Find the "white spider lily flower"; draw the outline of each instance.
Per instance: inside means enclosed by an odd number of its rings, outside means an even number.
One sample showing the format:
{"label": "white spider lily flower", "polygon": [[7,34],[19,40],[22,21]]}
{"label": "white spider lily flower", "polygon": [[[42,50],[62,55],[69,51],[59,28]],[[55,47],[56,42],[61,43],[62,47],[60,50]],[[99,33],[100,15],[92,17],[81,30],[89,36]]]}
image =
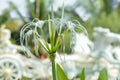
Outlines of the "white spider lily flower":
{"label": "white spider lily flower", "polygon": [[[53,53],[53,54],[61,47],[62,47],[61,51],[65,52],[66,45],[68,45],[63,41],[66,40],[67,33],[70,37],[71,35],[70,40],[69,46],[71,50],[73,45],[74,45],[76,38],[76,34],[79,34],[80,29],[81,30],[84,32],[86,31],[84,27],[82,26],[81,25],[78,21],[65,21],[57,18],[55,19],[50,19],[43,21],[36,19],[35,19],[31,22],[27,24],[21,29],[20,36],[21,45],[22,45],[24,49],[27,54],[27,55],[31,56],[32,55],[39,56],[39,50],[41,45],[42,47],[46,52],[50,54]],[[33,49],[34,49],[34,53],[30,50]],[[44,30],[45,29],[47,30]],[[45,32],[46,31],[48,32]],[[30,42],[31,41],[33,42]]]}

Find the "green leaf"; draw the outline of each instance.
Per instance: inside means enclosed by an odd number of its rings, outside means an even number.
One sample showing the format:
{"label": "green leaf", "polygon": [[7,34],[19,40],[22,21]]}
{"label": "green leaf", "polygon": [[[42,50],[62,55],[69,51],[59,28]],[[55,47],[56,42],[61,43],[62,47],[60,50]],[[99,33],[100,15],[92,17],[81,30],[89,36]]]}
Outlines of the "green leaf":
{"label": "green leaf", "polygon": [[25,18],[24,18],[14,3],[10,1],[9,3],[10,5],[17,13],[24,22],[26,22]]}
{"label": "green leaf", "polygon": [[29,1],[31,0],[27,0],[27,4],[31,15],[34,19],[36,17],[34,9],[32,3]]}
{"label": "green leaf", "polygon": [[108,74],[106,68],[103,68],[100,72],[98,80],[108,80]]}
{"label": "green leaf", "polygon": [[118,78],[115,79],[118,80]]}
{"label": "green leaf", "polygon": [[[27,77],[23,77],[23,79],[22,80],[28,80],[28,78]],[[21,80],[20,78],[16,80]]]}
{"label": "green leaf", "polygon": [[81,73],[80,76],[80,80],[85,80],[85,69],[83,68]]}
{"label": "green leaf", "polygon": [[65,73],[62,69],[58,63],[57,65],[57,80],[69,80]]}
{"label": "green leaf", "polygon": [[24,80],[28,80],[28,78],[26,77],[24,77]]}
{"label": "green leaf", "polygon": [[57,51],[61,44],[61,38],[62,37],[58,36],[55,44],[54,51]]}

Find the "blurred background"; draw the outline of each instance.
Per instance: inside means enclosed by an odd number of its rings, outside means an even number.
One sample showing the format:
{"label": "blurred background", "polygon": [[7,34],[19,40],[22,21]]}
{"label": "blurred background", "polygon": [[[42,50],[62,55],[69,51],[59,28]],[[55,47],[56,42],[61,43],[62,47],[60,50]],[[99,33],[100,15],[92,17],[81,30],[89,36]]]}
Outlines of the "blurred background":
{"label": "blurred background", "polygon": [[[120,33],[120,29],[119,25],[120,25],[119,21],[120,17],[120,1],[118,0],[84,0],[86,1],[80,0],[68,0],[64,1],[64,0],[59,1],[55,0],[39,0],[41,1],[33,0],[22,0],[18,1],[14,0],[0,0],[0,6],[1,4],[0,11],[0,25],[1,25],[5,24],[7,28],[9,28],[12,32],[12,38],[15,43],[17,43],[16,39],[18,35],[16,36],[14,33],[18,32],[19,34],[19,30],[25,23],[30,21],[34,19],[35,18],[40,18],[38,19],[43,20],[47,19],[47,15],[50,14],[51,9],[51,4],[53,4],[55,13],[55,17],[60,17],[61,15],[61,11],[63,2],[64,2],[65,8],[65,19],[75,20],[76,19],[81,22],[82,26],[83,24],[86,28],[89,34],[90,39],[92,39],[92,35],[91,35],[93,31],[93,28],[96,27],[100,26],[109,28],[112,32],[119,33]],[[15,38],[15,42],[14,40]]]}
{"label": "blurred background", "polygon": [[[1,30],[0,35],[0,49],[1,47],[0,56],[2,55],[3,56],[4,51],[6,51],[8,47],[6,49],[6,45],[1,44],[6,40],[10,40],[9,44],[18,46],[16,47],[20,46],[20,30],[26,23],[30,22],[35,18],[37,18],[41,20],[45,20],[48,19],[48,15],[50,14],[51,16],[51,4],[53,4],[53,8],[54,12],[56,18],[60,18],[62,13],[63,3],[64,1],[64,12],[65,14],[64,19],[67,20],[77,20],[85,27],[88,32],[88,36],[86,40],[86,35],[85,37],[79,38],[78,37],[78,41],[83,43],[84,44],[79,44],[84,46],[80,47],[76,47],[76,53],[84,53],[82,54],[76,54],[79,55],[84,56],[83,62],[77,64],[81,64],[79,66],[74,63],[74,56],[70,58],[73,58],[73,63],[68,63],[67,65],[75,66],[68,69],[70,70],[65,69],[69,76],[73,75],[70,78],[78,77],[78,75],[82,67],[86,67],[86,74],[90,75],[91,72],[93,76],[99,75],[97,74],[99,73],[95,73],[101,69],[95,69],[99,67],[98,65],[104,65],[104,62],[109,64],[107,65],[108,69],[112,68],[116,75],[112,77],[112,71],[110,72],[109,70],[110,80],[114,80],[118,77],[119,79],[120,75],[120,66],[119,68],[120,61],[120,57],[118,57],[120,54],[120,0],[0,0],[0,26]],[[35,78],[33,72],[36,70],[32,70],[33,66],[28,65],[29,60],[28,62],[26,62],[26,63],[29,70],[27,74],[27,70],[24,72],[19,72],[23,77],[23,74],[29,78],[29,80],[36,80],[40,80],[41,76]],[[91,67],[88,67],[87,63],[93,66],[92,62],[87,62],[86,57],[90,57],[87,55],[95,54],[93,53],[97,53],[96,55],[92,56],[92,60],[95,66],[94,67],[93,71],[89,71]],[[104,61],[99,63],[101,64],[95,64],[100,62],[94,62],[99,56],[100,58],[99,54],[101,54],[103,53],[102,57],[106,59],[101,61]],[[70,53],[69,46],[69,44],[66,50],[66,56]],[[1,28],[4,27],[7,29],[8,33],[3,35],[4,29]],[[3,58],[1,58],[0,65],[2,65],[4,62]],[[8,37],[4,35],[9,35],[9,37],[2,41],[3,36],[4,37]],[[6,60],[6,64],[12,65],[12,63],[7,63],[10,60]],[[18,53],[23,54],[23,52],[19,51],[19,50],[15,52]],[[90,76],[91,80],[96,80],[96,78],[92,77],[91,78]],[[31,62],[35,60],[34,59],[32,60],[30,59],[31,64],[34,64]],[[38,73],[37,72],[34,74],[38,76]],[[45,54],[42,58],[46,58]],[[10,52],[8,51],[9,54],[12,50],[10,48]],[[78,59],[81,58],[80,56],[79,58],[75,58],[79,61]],[[46,74],[41,77],[46,77]],[[14,80],[15,78],[11,79],[7,79],[10,80]],[[82,40],[84,41],[79,41],[80,39]],[[35,67],[38,66],[37,63]],[[79,72],[76,71],[79,69]],[[106,51],[108,48],[108,52]],[[103,66],[101,67],[105,67],[107,66]],[[1,70],[2,70],[1,66],[0,69]],[[88,80],[89,80],[89,77],[88,75]],[[75,54],[70,54],[72,55],[74,55]],[[104,55],[104,54],[107,54],[108,55]],[[0,78],[2,79],[1,75]],[[110,58],[110,59],[107,58],[111,57]],[[90,61],[91,61],[91,57],[90,59]],[[115,65],[115,66],[112,65],[116,64]],[[77,67],[81,66],[80,67],[80,68]],[[67,40],[66,43],[67,45]],[[78,50],[80,49],[81,51]]]}

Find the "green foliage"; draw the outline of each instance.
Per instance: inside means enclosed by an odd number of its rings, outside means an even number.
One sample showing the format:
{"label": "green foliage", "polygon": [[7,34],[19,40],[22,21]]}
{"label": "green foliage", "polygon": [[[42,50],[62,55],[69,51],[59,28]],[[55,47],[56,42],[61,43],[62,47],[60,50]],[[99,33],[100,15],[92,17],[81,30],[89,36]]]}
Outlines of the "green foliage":
{"label": "green foliage", "polygon": [[16,79],[19,80],[28,80],[28,78],[27,77],[23,77],[23,79]]}
{"label": "green foliage", "polygon": [[4,23],[7,29],[8,28],[12,33],[17,31],[21,28],[20,27],[17,22],[16,22],[13,20],[9,20]]}
{"label": "green foliage", "polygon": [[41,19],[42,20],[47,19],[48,13],[48,11],[46,5],[45,0],[35,0],[35,2],[31,3],[30,0],[26,0],[28,8],[28,10],[30,17],[29,19],[32,20],[35,18]]}
{"label": "green foliage", "polygon": [[61,65],[57,64],[57,80],[70,80],[68,78],[61,67],[59,66]]}
{"label": "green foliage", "polygon": [[119,80],[117,77],[116,80]]}
{"label": "green foliage", "polygon": [[116,11],[112,12],[112,13],[108,15],[107,16],[105,12],[101,13],[100,17],[98,17],[92,18],[88,20],[83,24],[86,28],[89,34],[91,39],[93,38],[92,35],[94,26],[95,27],[99,27],[99,26],[103,27],[108,28],[113,32],[118,33],[120,33],[120,16],[118,12]]}
{"label": "green foliage", "polygon": [[80,76],[80,80],[85,80],[85,68],[83,68],[81,73]]}
{"label": "green foliage", "polygon": [[113,0],[102,0],[103,4],[103,10],[106,14],[110,14],[113,10]]}
{"label": "green foliage", "polygon": [[46,6],[45,0],[35,0],[33,3],[29,0],[25,0],[27,4],[27,8],[29,19],[28,17],[28,21],[27,22],[26,17],[23,16],[18,9],[15,4],[11,1],[9,2],[11,9],[16,11],[16,12],[19,16],[21,20],[25,23],[34,19],[35,18],[41,19],[42,20],[47,19],[48,14],[48,10]]}
{"label": "green foliage", "polygon": [[108,74],[106,68],[103,68],[100,72],[98,80],[108,80]]}
{"label": "green foliage", "polygon": [[[106,68],[104,68],[100,71],[99,75],[98,80],[108,80],[108,74]],[[83,68],[80,76],[80,80],[85,80],[85,69]]]}
{"label": "green foliage", "polygon": [[9,10],[7,9],[5,10],[4,10],[2,15],[0,15],[0,25],[1,25],[6,22],[9,18]]}
{"label": "green foliage", "polygon": [[[57,73],[56,71],[57,80],[69,80],[67,76],[64,71],[59,64],[56,64],[56,69]],[[108,80],[108,74],[106,68],[104,68],[100,71],[99,75],[98,80]],[[83,68],[80,75],[80,80],[85,80],[85,68]],[[26,77],[24,77],[23,80],[28,80],[28,78]],[[118,80],[118,78],[115,79]],[[20,80],[22,79],[17,79]],[[74,80],[76,79],[71,79]]]}

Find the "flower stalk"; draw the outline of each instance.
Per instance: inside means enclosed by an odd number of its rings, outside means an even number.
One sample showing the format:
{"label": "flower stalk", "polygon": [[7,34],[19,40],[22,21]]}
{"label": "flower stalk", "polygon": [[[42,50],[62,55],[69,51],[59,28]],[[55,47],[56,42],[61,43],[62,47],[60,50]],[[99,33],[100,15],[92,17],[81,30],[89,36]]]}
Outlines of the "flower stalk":
{"label": "flower stalk", "polygon": [[57,80],[56,69],[55,56],[55,54],[52,54],[51,53],[50,58],[52,65],[52,74],[53,80]]}

